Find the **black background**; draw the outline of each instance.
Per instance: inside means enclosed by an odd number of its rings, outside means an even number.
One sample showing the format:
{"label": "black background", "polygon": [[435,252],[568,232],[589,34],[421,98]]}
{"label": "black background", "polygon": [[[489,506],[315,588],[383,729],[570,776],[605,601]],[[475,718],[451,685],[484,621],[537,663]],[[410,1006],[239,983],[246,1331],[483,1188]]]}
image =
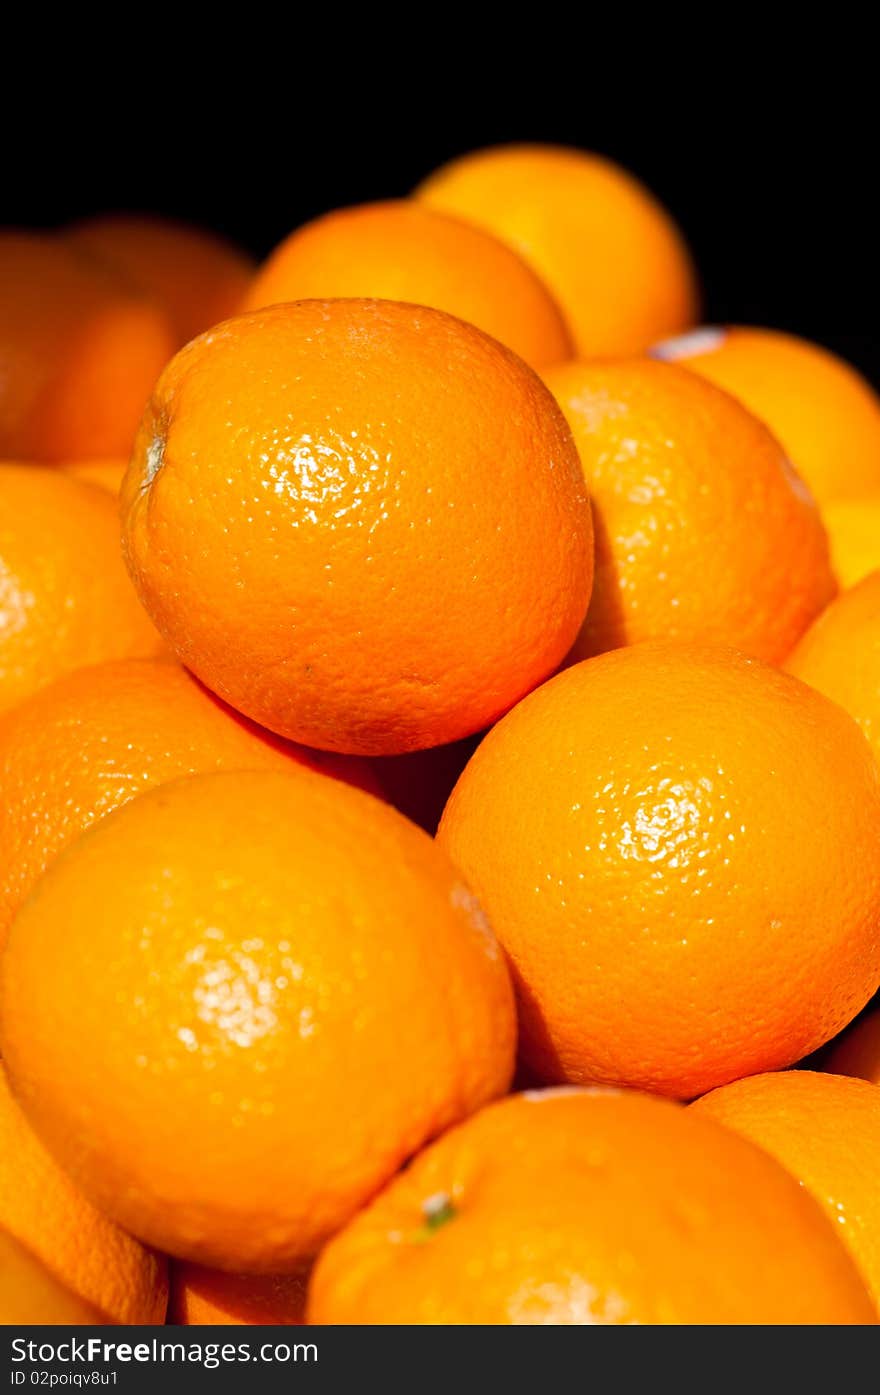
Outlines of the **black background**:
{"label": "black background", "polygon": [[874,86],[869,39],[827,15],[806,51],[790,32],[770,45],[763,23],[720,11],[711,34],[694,20],[673,32],[665,15],[649,31],[635,9],[610,31],[597,29],[593,12],[535,12],[531,24],[497,11],[492,32],[478,44],[448,11],[413,11],[409,22],[369,20],[356,30],[341,9],[321,35],[234,11],[235,24],[183,53],[169,16],[143,12],[140,31],[117,53],[83,55],[83,34],[57,35],[51,73],[32,57],[13,96],[8,80],[0,97],[3,135],[0,222],[44,226],[111,208],[149,209],[207,223],[262,255],[298,223],[332,206],[405,194],[432,168],[468,148],[508,140],[555,140],[597,150],[626,164],[662,198],[684,228],[701,269],[708,320],[765,323],[813,337],[848,356],[880,383],[877,258],[880,239]]}

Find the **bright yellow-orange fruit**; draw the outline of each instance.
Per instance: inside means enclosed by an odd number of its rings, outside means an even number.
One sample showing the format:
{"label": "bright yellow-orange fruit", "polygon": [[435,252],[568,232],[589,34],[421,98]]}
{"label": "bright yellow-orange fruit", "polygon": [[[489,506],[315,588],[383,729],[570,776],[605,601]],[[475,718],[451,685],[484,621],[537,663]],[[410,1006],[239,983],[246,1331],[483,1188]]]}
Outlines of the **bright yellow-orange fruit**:
{"label": "bright yellow-orange fruit", "polygon": [[162,641],[139,602],[122,562],[115,502],[104,489],[69,476],[63,471],[24,465],[0,464],[0,714],[58,677],[76,668],[111,658],[156,656],[163,648]]}
{"label": "bright yellow-orange fruit", "polygon": [[95,1308],[79,1299],[49,1273],[47,1269],[5,1231],[0,1230],[0,1325],[95,1325],[107,1320]]}
{"label": "bright yellow-orange fruit", "polygon": [[880,495],[867,497],[834,500],[822,505],[822,515],[829,539],[833,570],[840,586],[845,589],[853,586],[871,572],[880,568]]}
{"label": "bright yellow-orange fruit", "polygon": [[670,217],[645,187],[621,167],[592,153],[551,145],[509,145],[482,150],[456,159],[430,176],[415,193],[427,206],[464,218],[504,239],[534,266],[556,296],[572,330],[580,355],[635,353],[644,350],[659,337],[685,329],[694,322],[698,309],[697,279],[686,245]]}
{"label": "bright yellow-orange fruit", "polygon": [[123,1232],[84,1197],[43,1148],[11,1094],[5,1073],[0,1067],[0,1226],[32,1254],[64,1288],[100,1312],[102,1321],[126,1323],[160,1323],[164,1320],[168,1289],[166,1262]]}
{"label": "bright yellow-orange fruit", "polygon": [[286,770],[291,763],[303,764],[381,795],[381,788],[366,760],[317,753],[272,736],[229,709],[177,664],[156,660],[120,660],[80,669],[56,681],[0,718],[0,947],[18,908],[51,861],[82,832],[117,807],[149,789],[185,775],[220,770]]}
{"label": "bright yellow-orange fruit", "polygon": [[768,430],[729,395],[682,368],[645,359],[569,364],[544,375],[572,426],[595,513],[596,571],[591,607],[572,656],[578,658],[649,639],[719,641],[771,661],[782,660],[803,631],[835,592],[827,541],[816,506]]}
{"label": "bright yellow-orange fruit", "polygon": [[433,840],[379,800],[325,776],[293,766],[288,773],[201,774],[154,789],[109,815],[54,861],[14,921],[0,970],[0,1036],[4,1060],[24,1108],[48,1146],[94,1201],[134,1234],[175,1256],[232,1272],[293,1273],[428,1139],[507,1089],[512,1074],[515,1022],[511,989],[501,953],[472,894]]}
{"label": "bright yellow-orange fruit", "polygon": [[759,1075],[735,1082],[705,1096],[692,1107],[752,1141],[785,1166],[826,1210],[839,1236],[861,1271],[876,1301],[880,1303],[880,1192],[877,1185],[877,1167],[880,1156],[880,1090],[873,1083],[842,1076],[801,1070]]}
{"label": "bright yellow-orange fruit", "polygon": [[544,1082],[628,1084],[686,1098],[747,1074],[787,1066],[822,1045],[851,1020],[880,984],[880,771],[862,734],[847,713],[795,678],[730,651],[658,643],[621,650],[570,668],[523,701],[485,737],[457,783],[437,837],[473,887],[510,959],[519,993],[521,1044],[525,1063]]}
{"label": "bright yellow-orange fruit", "polygon": [[294,231],[275,251],[255,278],[244,303],[247,310],[285,301],[339,297],[367,297],[432,306],[470,322],[512,349],[535,368],[570,358],[574,349],[561,310],[546,286],[526,262],[506,244],[475,226],[410,201],[370,203],[331,212]]}
{"label": "bright yellow-orange fruit", "polygon": [[226,701],[270,729],[311,746],[358,754],[392,754],[447,743],[487,725],[557,667],[577,634],[590,593],[593,541],[587,496],[571,433],[547,389],[522,361],[476,329],[441,312],[391,302],[350,300],[283,304],[237,318],[188,345],[164,372],[146,414],[122,496],[127,560],[144,603],[181,660]]}
{"label": "bright yellow-orange fruit", "polygon": [[183,1325],[300,1325],[304,1319],[308,1270],[282,1275],[236,1275],[183,1262],[172,1264],[168,1316],[169,1323]]}
{"label": "bright yellow-orange fruit", "polygon": [[863,495],[880,490],[880,399],[865,378],[847,362],[816,344],[776,330],[735,326],[723,328],[705,328],[654,347],[652,353],[666,360],[679,362],[735,395],[772,430],[821,505],[833,500]]}
{"label": "bright yellow-orange fruit", "polygon": [[872,573],[850,590],[842,593],[820,616],[801,639],[788,658],[786,667],[804,681],[845,708],[862,728],[876,754],[880,758],[880,571]]}
{"label": "bright yellow-orange fruit", "polygon": [[880,1010],[874,1009],[863,1016],[834,1043],[823,1063],[823,1068],[835,1074],[857,1077],[880,1086]]}
{"label": "bright yellow-orange fruit", "polygon": [[175,220],[148,215],[117,213],[98,216],[81,222],[68,230],[70,240],[128,276],[130,280],[162,306],[173,324],[181,344],[236,312],[255,269],[251,257],[216,233]]}
{"label": "bright yellow-orange fruit", "polygon": [[736,1135],[669,1102],[626,1092],[572,1090],[517,1095],[482,1111],[429,1147],[325,1248],[310,1285],[308,1316],[311,1323],[616,1325],[623,1324],[872,1324],[877,1318],[861,1277],[816,1202],[774,1160]]}
{"label": "bright yellow-orange fruit", "polygon": [[150,389],[176,346],[172,328],[161,309],[113,268],[98,262],[61,237],[0,231],[0,456],[51,462],[129,454]]}

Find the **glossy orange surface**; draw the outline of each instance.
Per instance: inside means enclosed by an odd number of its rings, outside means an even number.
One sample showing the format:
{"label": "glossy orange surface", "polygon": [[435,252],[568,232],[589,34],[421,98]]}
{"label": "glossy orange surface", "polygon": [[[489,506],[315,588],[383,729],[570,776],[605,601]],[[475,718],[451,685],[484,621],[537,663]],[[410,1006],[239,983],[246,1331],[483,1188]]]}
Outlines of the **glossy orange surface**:
{"label": "glossy orange surface", "polygon": [[630,1084],[686,1098],[749,1073],[785,1067],[823,1044],[847,1024],[880,984],[880,772],[862,732],[843,710],[791,676],[729,651],[660,644],[630,647],[572,667],[525,700],[485,737],[454,790],[437,837],[476,891],[512,963],[518,990],[523,1058],[540,1080]]}
{"label": "glossy orange surface", "polygon": [[47,1145],[98,1206],[134,1234],[175,1256],[235,1272],[294,1272],[426,1140],[507,1089],[512,1074],[515,1030],[512,993],[501,953],[472,894],[432,840],[380,801],[335,780],[298,768],[285,774],[204,774],[159,787],[111,814],[56,860],[15,920],[3,959],[0,1016],[3,1057],[25,1110]]}
{"label": "glossy orange surface", "polygon": [[386,302],[350,300],[276,306],[241,317],[191,343],[170,364],[155,391],[121,495],[127,560],[145,606],[182,661],[229,703],[279,734],[324,749],[379,755],[442,744],[481,729],[554,670],[570,647],[585,613],[592,578],[592,535],[586,491],[571,434],[547,389],[525,364],[486,335],[438,311]]}

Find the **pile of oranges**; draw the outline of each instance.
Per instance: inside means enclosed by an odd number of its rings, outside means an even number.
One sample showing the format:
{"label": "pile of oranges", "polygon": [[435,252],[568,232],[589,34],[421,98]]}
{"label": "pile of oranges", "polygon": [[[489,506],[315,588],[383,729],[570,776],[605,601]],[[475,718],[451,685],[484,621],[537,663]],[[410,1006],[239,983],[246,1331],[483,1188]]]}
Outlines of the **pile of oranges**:
{"label": "pile of oranges", "polygon": [[859,373],[821,348],[769,329],[700,327],[696,273],[678,229],[646,190],[612,163],[574,150],[528,145],[480,151],[435,172],[410,198],[335,211],[293,232],[260,268],[209,233],[122,214],[50,233],[0,233],[0,1320],[70,1323],[876,1323],[880,1304],[880,1013],[870,1009],[880,976],[880,403]]}

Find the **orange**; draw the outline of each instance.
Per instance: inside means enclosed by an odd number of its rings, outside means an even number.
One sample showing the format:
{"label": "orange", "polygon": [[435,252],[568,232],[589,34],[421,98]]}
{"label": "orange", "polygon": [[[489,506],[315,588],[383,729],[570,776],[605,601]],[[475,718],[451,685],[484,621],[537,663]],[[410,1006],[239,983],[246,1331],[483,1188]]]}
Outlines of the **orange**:
{"label": "orange", "polygon": [[33,885],[58,853],[100,818],[147,789],[191,773],[245,769],[285,770],[291,762],[302,763],[380,794],[380,786],[366,762],[350,757],[324,756],[276,739],[225,707],[180,666],[157,660],[119,660],[77,670],[55,682],[0,718],[0,947],[4,943],[10,922]]}
{"label": "orange", "polygon": [[853,586],[870,572],[880,568],[880,495],[862,498],[834,500],[823,505],[822,515],[829,539],[833,569],[841,587],[846,588]]}
{"label": "orange", "polygon": [[807,1071],[763,1074],[732,1083],[705,1096],[692,1107],[752,1141],[780,1162],[823,1206],[862,1273],[876,1301],[880,1301],[880,1193],[877,1186],[877,1166],[880,1155],[880,1091],[872,1084],[844,1076]]}
{"label": "orange", "polygon": [[594,154],[559,146],[526,144],[495,147],[465,155],[432,174],[415,193],[429,207],[469,220],[506,241],[535,267],[557,298],[573,332],[579,355],[625,354],[643,351],[660,336],[688,328],[698,315],[698,292],[693,265],[682,237],[667,213],[642,184],[621,167]]}
{"label": "orange", "polygon": [[0,303],[4,307],[0,329],[0,455],[47,461],[129,455],[142,410],[156,378],[176,346],[173,332],[161,309],[115,271],[83,253],[60,237],[0,231]]}
{"label": "orange", "polygon": [[653,348],[653,355],[681,363],[735,395],[771,429],[820,503],[880,491],[880,399],[865,378],[847,362],[816,344],[776,330],[736,326],[724,328],[705,328]]}
{"label": "orange", "polygon": [[250,257],[216,233],[175,220],[145,214],[111,213],[88,219],[68,229],[73,242],[118,269],[163,307],[176,330],[177,340],[181,344],[236,312],[253,274],[254,265]]}
{"label": "orange", "polygon": [[685,1098],[749,1073],[785,1066],[819,1047],[852,1019],[880,983],[880,772],[858,727],[842,710],[794,678],[730,651],[660,643],[621,650],[570,668],[525,700],[487,735],[456,785],[437,837],[472,886],[510,958],[518,991],[524,1061],[540,1080],[634,1085]]}
{"label": "orange", "polygon": [[839,1075],[852,1076],[869,1081],[875,1085],[880,1085],[880,1012],[876,1008],[863,1016],[834,1043],[823,1063],[823,1068]]}
{"label": "orange", "polygon": [[770,433],[730,396],[683,369],[646,359],[570,364],[550,371],[545,377],[572,426],[594,508],[596,535],[596,572],[592,603],[573,658],[648,639],[704,640],[729,644],[769,661],[781,660],[834,592],[827,542],[817,509]]}
{"label": "orange", "polygon": [[118,495],[128,464],[127,460],[108,460],[104,461],[79,462],[66,467],[70,473],[80,478],[102,486],[111,492],[114,496]]}
{"label": "orange", "polygon": [[737,1136],[669,1102],[615,1091],[573,1090],[518,1095],[484,1110],[433,1144],[324,1250],[311,1281],[307,1318],[313,1323],[605,1325],[640,1324],[872,1324],[877,1319],[863,1282],[818,1206],[775,1161]]}
{"label": "orange", "polygon": [[198,775],[152,790],[107,817],[55,861],[18,914],[3,957],[0,1017],[3,1058],[28,1114],[51,1150],[96,1203],[133,1234],[177,1257],[238,1273],[293,1273],[424,1141],[507,1089],[512,1073],[515,1026],[511,990],[499,949],[472,895],[431,839],[379,800],[321,775],[291,766],[290,772]]}
{"label": "orange", "polygon": [[307,1271],[274,1276],[234,1275],[186,1263],[172,1265],[168,1322],[181,1325],[300,1325],[303,1321],[306,1293]]}
{"label": "orange", "polygon": [[39,1262],[5,1232],[0,1229],[0,1325],[94,1325],[103,1322],[102,1314],[76,1297],[53,1277]]}
{"label": "orange", "polygon": [[251,309],[284,301],[336,297],[370,297],[432,306],[466,320],[507,345],[536,368],[572,357],[573,346],[559,307],[539,277],[509,246],[479,228],[412,202],[399,201],[368,204],[331,212],[293,232],[273,253],[251,286],[244,306]]}
{"label": "orange", "polygon": [[65,472],[23,465],[0,464],[0,714],[65,672],[110,658],[152,656],[163,650],[161,640],[137,598],[121,560],[116,504],[104,488],[69,477]]}
{"label": "orange", "polygon": [[166,1261],[143,1247],[92,1206],[44,1150],[11,1095],[5,1073],[0,1068],[0,1227],[28,1250],[65,1289],[101,1312],[101,1321],[128,1323],[162,1323],[167,1299]]}
{"label": "orange", "polygon": [[318,748],[370,755],[391,754],[451,742],[487,725],[558,666],[579,630],[590,592],[592,555],[589,507],[572,435],[548,391],[525,363],[479,331],[438,311],[387,302],[349,300],[287,304],[244,315],[193,342],[168,365],[146,413],[122,496],[127,560],[144,603],[181,660],[226,701],[279,734]]}
{"label": "orange", "polygon": [[876,754],[880,758],[880,571],[870,574],[850,590],[841,594],[820,616],[801,639],[788,658],[786,667],[804,681],[845,708],[862,728]]}

